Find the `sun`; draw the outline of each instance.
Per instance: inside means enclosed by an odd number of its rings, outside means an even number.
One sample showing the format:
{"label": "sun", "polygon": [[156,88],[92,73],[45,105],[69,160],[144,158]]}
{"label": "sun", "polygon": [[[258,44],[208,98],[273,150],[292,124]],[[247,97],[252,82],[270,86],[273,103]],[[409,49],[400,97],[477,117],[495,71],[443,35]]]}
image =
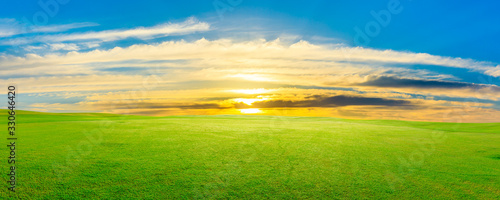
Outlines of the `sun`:
{"label": "sun", "polygon": [[238,102],[244,103],[248,105],[252,105],[254,102],[267,100],[270,98],[235,98],[237,99],[233,99],[233,101]]}
{"label": "sun", "polygon": [[239,109],[240,112],[244,114],[252,114],[261,113],[262,111],[260,109],[256,108],[251,108],[249,109]]}

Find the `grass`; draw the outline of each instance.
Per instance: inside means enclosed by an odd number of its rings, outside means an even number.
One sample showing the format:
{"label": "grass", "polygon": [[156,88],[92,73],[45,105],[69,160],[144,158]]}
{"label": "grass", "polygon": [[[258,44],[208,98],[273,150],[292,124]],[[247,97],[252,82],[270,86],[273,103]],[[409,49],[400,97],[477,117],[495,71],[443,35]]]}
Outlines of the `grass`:
{"label": "grass", "polygon": [[[356,120],[310,117],[234,116],[191,116],[157,117],[127,116],[104,114],[60,114],[19,111],[17,115],[17,174],[18,184],[16,193],[8,192],[6,184],[0,191],[0,199],[15,197],[23,199],[135,199],[267,199],[367,199],[500,199],[500,123],[462,124],[394,121]],[[8,169],[7,161],[8,149],[4,146],[1,152],[6,159],[1,170],[6,174]],[[8,176],[2,174],[1,181],[6,183]],[[2,110],[2,118],[6,118],[6,111]]]}

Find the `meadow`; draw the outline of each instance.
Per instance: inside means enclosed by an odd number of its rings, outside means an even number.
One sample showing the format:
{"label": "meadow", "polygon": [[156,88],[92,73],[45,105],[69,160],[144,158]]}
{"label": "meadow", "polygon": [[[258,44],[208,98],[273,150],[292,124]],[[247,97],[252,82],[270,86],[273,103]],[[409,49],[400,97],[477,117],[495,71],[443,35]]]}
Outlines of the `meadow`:
{"label": "meadow", "polygon": [[[62,114],[19,111],[17,115],[16,172],[18,184],[15,193],[7,191],[8,167],[7,132],[4,136],[1,154],[3,159],[1,180],[4,186],[0,191],[0,199],[161,199],[392,199],[500,199],[500,123],[465,124],[376,120],[354,120],[320,117],[234,116],[181,116],[155,117],[84,113],[66,113]],[[7,110],[2,110],[0,115],[7,124]]]}

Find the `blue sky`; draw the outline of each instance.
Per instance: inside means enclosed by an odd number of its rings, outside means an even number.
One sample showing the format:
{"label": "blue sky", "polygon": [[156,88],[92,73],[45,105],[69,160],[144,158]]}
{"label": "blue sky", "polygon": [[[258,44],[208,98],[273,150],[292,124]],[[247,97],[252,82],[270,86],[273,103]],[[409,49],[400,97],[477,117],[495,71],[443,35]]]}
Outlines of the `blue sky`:
{"label": "blue sky", "polygon": [[[499,3],[494,1],[467,2],[400,0],[368,1],[261,1],[240,0],[190,1],[88,1],[53,0],[45,1],[7,1],[0,9],[0,61],[4,65],[0,69],[0,79],[25,86],[28,96],[21,109],[55,112],[74,111],[97,111],[124,113],[111,108],[103,109],[107,104],[96,97],[106,97],[110,101],[124,101],[116,96],[136,92],[126,80],[160,77],[161,81],[146,95],[140,98],[150,101],[151,107],[127,112],[142,114],[154,113],[171,114],[234,114],[234,108],[255,109],[283,108],[280,103],[287,102],[298,108],[297,115],[336,116],[346,112],[351,116],[379,118],[444,121],[442,111],[432,114],[432,110],[448,110],[457,106],[478,108],[464,120],[481,121],[480,112],[498,113],[500,93],[500,48]],[[180,92],[175,87],[191,90],[177,99],[154,95]],[[404,113],[418,108],[426,114],[411,116],[380,114],[386,112]],[[344,96],[362,98],[352,105],[343,105]],[[240,97],[214,91],[245,90]],[[305,107],[324,108],[310,113],[304,111]],[[197,89],[203,89],[204,94],[193,96]],[[311,88],[338,88],[318,91]],[[216,97],[222,101],[205,101]],[[262,89],[260,94],[254,93],[254,89]],[[100,109],[88,109],[98,104]],[[152,109],[161,106],[162,112]],[[364,112],[368,107],[374,112]],[[228,89],[225,84],[235,85]]]}
{"label": "blue sky", "polygon": [[[436,55],[458,57],[500,62],[498,55],[500,51],[500,42],[500,28],[498,24],[500,17],[498,10],[500,3],[495,1],[481,1],[472,3],[464,1],[420,1],[400,0],[403,11],[397,15],[393,15],[389,25],[376,37],[366,46],[383,49],[406,50],[414,52],[424,52]],[[230,21],[234,15],[240,18],[253,17],[261,17],[269,19],[275,23],[292,23],[299,22],[298,32],[327,37],[336,36],[352,43],[353,38],[356,34],[354,30],[356,26],[363,28],[368,22],[374,20],[370,12],[387,9],[388,1],[288,1],[284,3],[280,1],[246,0],[235,6],[233,11],[224,12],[224,21]],[[101,30],[142,26],[152,26],[166,21],[181,20],[192,16],[214,20],[221,19],[213,19],[217,14],[212,1],[150,1],[146,3],[135,1],[104,1],[90,0],[88,1],[71,1],[64,5],[60,5],[59,12],[48,20],[48,24],[64,24],[76,22],[92,22],[100,24],[91,30]],[[34,14],[43,9],[34,1],[8,1],[2,6],[1,15],[4,18],[22,19],[24,17],[31,19]],[[225,1],[219,1],[227,5],[231,5]]]}

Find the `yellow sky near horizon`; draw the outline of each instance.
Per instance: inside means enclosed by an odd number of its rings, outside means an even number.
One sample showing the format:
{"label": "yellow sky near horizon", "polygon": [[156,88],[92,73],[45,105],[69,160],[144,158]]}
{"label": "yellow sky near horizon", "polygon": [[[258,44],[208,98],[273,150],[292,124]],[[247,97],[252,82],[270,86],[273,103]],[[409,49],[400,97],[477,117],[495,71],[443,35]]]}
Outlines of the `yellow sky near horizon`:
{"label": "yellow sky near horizon", "polygon": [[496,77],[498,66],[472,60],[437,56],[421,53],[402,52],[335,45],[320,45],[302,41],[291,43],[278,39],[270,41],[260,40],[238,42],[224,39],[218,40],[201,39],[194,41],[170,41],[156,44],[134,45],[129,47],[60,54],[37,55],[32,54],[21,57],[1,55],[0,59],[6,67],[1,75],[13,77],[5,80],[18,85],[20,93],[31,99],[22,105],[27,110],[51,112],[99,112],[161,116],[172,115],[213,115],[217,114],[254,115],[315,116],[363,119],[384,119],[463,122],[499,122],[500,114],[498,101],[500,97],[500,87],[486,82],[468,83],[462,81],[453,74],[441,73],[426,69],[407,68],[413,64],[434,65],[472,70],[483,73],[485,77]]}

